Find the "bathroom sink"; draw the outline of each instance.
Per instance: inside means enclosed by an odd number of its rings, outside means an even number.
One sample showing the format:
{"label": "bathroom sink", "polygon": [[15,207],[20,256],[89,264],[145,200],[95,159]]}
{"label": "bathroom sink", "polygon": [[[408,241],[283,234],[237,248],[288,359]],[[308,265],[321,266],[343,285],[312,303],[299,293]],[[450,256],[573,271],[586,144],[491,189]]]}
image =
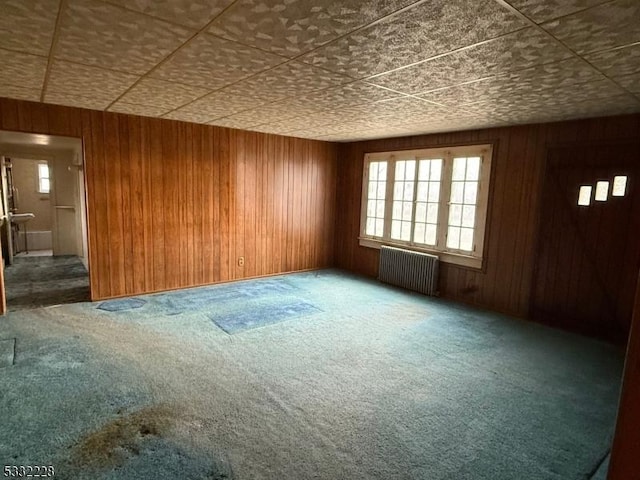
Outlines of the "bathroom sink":
{"label": "bathroom sink", "polygon": [[12,212],[9,216],[11,223],[12,223],[20,225],[25,223],[34,218],[36,216],[32,213],[20,213],[14,214]]}

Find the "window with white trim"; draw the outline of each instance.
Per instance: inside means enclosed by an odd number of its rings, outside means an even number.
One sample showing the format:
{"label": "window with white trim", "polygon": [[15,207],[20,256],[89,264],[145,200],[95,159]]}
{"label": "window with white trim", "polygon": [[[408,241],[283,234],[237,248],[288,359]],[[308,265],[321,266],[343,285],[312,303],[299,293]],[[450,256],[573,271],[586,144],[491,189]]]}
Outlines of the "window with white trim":
{"label": "window with white trim", "polygon": [[377,248],[383,245],[392,245],[437,254],[443,261],[478,268],[482,268],[484,237],[491,167],[492,144],[405,151],[366,153],[364,166],[360,245]]}
{"label": "window with white trim", "polygon": [[50,177],[48,163],[46,162],[41,162],[37,164],[38,172],[38,193],[45,194],[50,193]]}

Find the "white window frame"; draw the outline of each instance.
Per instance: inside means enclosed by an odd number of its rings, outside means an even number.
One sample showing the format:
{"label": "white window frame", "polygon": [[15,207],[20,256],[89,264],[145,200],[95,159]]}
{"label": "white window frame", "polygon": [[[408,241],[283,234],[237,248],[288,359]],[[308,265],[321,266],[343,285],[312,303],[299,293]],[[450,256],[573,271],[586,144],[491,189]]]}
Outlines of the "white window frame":
{"label": "white window frame", "polygon": [[[361,217],[359,243],[361,246],[379,249],[383,245],[393,246],[437,255],[441,261],[476,269],[484,269],[484,248],[490,185],[491,167],[493,152],[493,144],[480,144],[439,148],[367,153],[364,158],[361,200]],[[431,246],[405,241],[391,239],[391,207],[393,203],[393,197],[395,178],[395,160],[424,160],[426,159],[443,159],[440,189],[438,216],[437,245]],[[454,250],[446,247],[446,241],[448,226],[453,163],[454,157],[476,157],[481,157],[480,175],[478,185],[474,234],[474,248],[472,252]],[[369,177],[369,163],[387,161],[387,172],[385,204],[384,233],[382,238],[365,235]],[[414,198],[414,217],[415,213],[415,196]]]}
{"label": "white window frame", "polygon": [[[37,184],[36,189],[38,194],[50,194],[51,186],[51,178],[49,166],[48,162],[44,161],[39,161],[37,164]],[[42,179],[46,178],[49,182],[49,190],[45,191],[42,188]],[[48,172],[47,177],[41,176],[41,166],[45,166]]]}

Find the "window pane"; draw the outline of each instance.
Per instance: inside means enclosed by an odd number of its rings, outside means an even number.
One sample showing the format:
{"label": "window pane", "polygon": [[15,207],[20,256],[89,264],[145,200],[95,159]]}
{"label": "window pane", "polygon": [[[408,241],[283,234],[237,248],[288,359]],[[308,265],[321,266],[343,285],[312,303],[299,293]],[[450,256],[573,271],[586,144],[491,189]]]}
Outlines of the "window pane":
{"label": "window pane", "polygon": [[376,211],[376,215],[375,216],[381,219],[385,218],[384,217],[385,207],[385,201],[383,200],[378,200],[377,203]]}
{"label": "window pane", "polygon": [[477,198],[477,182],[465,182],[464,203],[467,204],[475,205]]}
{"label": "window pane", "polygon": [[597,201],[606,201],[608,197],[609,183],[608,181],[598,181],[596,184],[595,197],[593,198]]}
{"label": "window pane", "polygon": [[377,181],[378,177],[378,162],[371,162],[369,166],[369,180],[372,181]]}
{"label": "window pane", "polygon": [[475,226],[475,216],[476,206],[469,206],[465,205],[463,208],[462,219],[462,226],[472,228]]}
{"label": "window pane", "polygon": [[453,167],[453,171],[452,180],[465,180],[465,174],[466,158],[454,158]]}
{"label": "window pane", "polygon": [[410,240],[411,232],[411,222],[402,222],[401,229],[401,234],[400,239],[404,241],[408,241]]}
{"label": "window pane", "polygon": [[401,199],[403,195],[404,183],[402,182],[396,181],[394,185],[394,200],[397,199]]}
{"label": "window pane", "polygon": [[440,191],[440,183],[438,182],[430,182],[429,186],[428,200],[431,202],[437,202],[439,201]]}
{"label": "window pane", "polygon": [[451,193],[451,203],[456,203],[460,204],[463,203],[464,182],[452,182]]}
{"label": "window pane", "polygon": [[431,160],[431,173],[430,177],[431,181],[440,181],[441,179],[442,159]]}
{"label": "window pane", "polygon": [[375,235],[375,219],[371,218],[367,218],[366,223],[365,234],[368,235]]}
{"label": "window pane", "polygon": [[430,224],[429,223],[426,227],[425,238],[425,244],[432,245],[432,246],[436,245],[437,233],[437,229],[436,225]]}
{"label": "window pane", "polygon": [[368,198],[371,199],[376,197],[377,189],[377,183],[375,182],[369,182],[368,191]]}
{"label": "window pane", "polygon": [[420,201],[427,201],[428,199],[428,194],[429,184],[426,182],[419,182],[418,185],[417,196],[417,200]]}
{"label": "window pane", "polygon": [[400,201],[393,201],[392,219],[397,220],[401,219],[402,211],[402,202]]}
{"label": "window pane", "polygon": [[404,174],[405,172],[405,161],[398,161],[397,163],[396,161],[396,166],[395,177],[396,181],[400,181],[404,180],[405,176]]}
{"label": "window pane", "polygon": [[456,227],[448,227],[447,243],[447,247],[453,249],[459,249],[460,243],[460,228]]}
{"label": "window pane", "polygon": [[376,212],[376,200],[368,200],[367,205],[367,217],[374,217]]}
{"label": "window pane", "polygon": [[376,219],[375,235],[380,237],[383,236],[384,222],[384,220],[382,219]]}
{"label": "window pane", "polygon": [[420,160],[419,164],[419,168],[418,179],[422,181],[428,181],[429,179],[430,168],[431,160]]}
{"label": "window pane", "polygon": [[425,224],[421,223],[416,223],[415,226],[414,233],[414,237],[413,241],[416,243],[424,243],[425,233]]}
{"label": "window pane", "polygon": [[614,178],[612,192],[612,196],[624,196],[626,192],[627,176],[615,176]]}
{"label": "window pane", "polygon": [[410,222],[412,217],[413,204],[410,202],[403,202],[402,211],[402,220]]}
{"label": "window pane", "polygon": [[462,228],[460,236],[460,245],[459,249],[470,252],[473,250],[473,229],[467,228]]}
{"label": "window pane", "polygon": [[591,202],[591,200],[592,186],[581,186],[579,192],[578,201],[578,205],[581,206],[589,206]]}
{"label": "window pane", "polygon": [[386,195],[386,182],[379,181],[377,184],[377,195],[376,195],[378,199],[384,199]]}
{"label": "window pane", "polygon": [[405,182],[404,187],[404,200],[407,201],[413,201],[414,186],[414,182]]}
{"label": "window pane", "polygon": [[401,222],[398,220],[394,220],[392,221],[391,230],[391,238],[394,239],[399,239],[400,237],[400,226]]}
{"label": "window pane", "polygon": [[49,178],[44,178],[40,179],[40,192],[43,193],[49,193],[50,189],[50,182]]}
{"label": "window pane", "polygon": [[460,226],[462,222],[462,206],[460,205],[453,204],[450,206],[449,217],[449,225]]}
{"label": "window pane", "polygon": [[427,213],[427,222],[436,224],[437,223],[438,215],[438,204],[436,203],[430,203],[428,204]]}
{"label": "window pane", "polygon": [[415,164],[416,164],[415,160],[409,160],[411,161],[406,161],[405,172],[405,180],[415,180]]}
{"label": "window pane", "polygon": [[378,176],[378,180],[381,181],[386,181],[387,167],[387,162],[379,162]]}
{"label": "window pane", "polygon": [[38,174],[40,178],[49,178],[49,171],[48,164],[44,163],[40,163],[39,165],[38,163]]}
{"label": "window pane", "polygon": [[427,204],[422,202],[417,202],[416,205],[415,222],[426,222],[427,210]]}
{"label": "window pane", "polygon": [[479,180],[480,162],[480,157],[470,157],[467,161],[466,177],[465,177],[467,181],[475,181]]}

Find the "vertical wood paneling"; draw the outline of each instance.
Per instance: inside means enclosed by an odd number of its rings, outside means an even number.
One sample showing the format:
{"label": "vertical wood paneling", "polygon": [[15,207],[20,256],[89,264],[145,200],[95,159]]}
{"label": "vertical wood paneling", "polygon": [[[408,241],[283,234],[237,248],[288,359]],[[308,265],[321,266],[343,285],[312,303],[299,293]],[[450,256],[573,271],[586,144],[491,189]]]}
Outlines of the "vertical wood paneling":
{"label": "vertical wood paneling", "polygon": [[[0,99],[0,129],[27,132],[82,137],[85,155],[91,286],[93,300],[185,287],[307,268],[319,268],[333,266],[333,249],[337,147],[333,144],[178,122],[5,99]],[[236,265],[239,254],[245,256],[245,268]]]}
{"label": "vertical wood paneling", "polygon": [[[521,316],[528,316],[536,264],[535,253],[539,222],[556,212],[540,212],[541,188],[548,145],[556,143],[630,139],[640,135],[640,115],[630,115],[541,125],[534,125],[358,142],[340,145],[338,152],[337,201],[335,247],[336,266],[371,276],[377,276],[379,255],[376,249],[360,247],[358,243],[360,216],[363,160],[365,152],[423,148],[470,143],[497,142],[494,154],[485,248],[486,268],[482,271],[475,271],[449,264],[442,264],[440,283],[441,295],[452,299]],[[560,290],[561,285],[545,285],[537,287]]]}

